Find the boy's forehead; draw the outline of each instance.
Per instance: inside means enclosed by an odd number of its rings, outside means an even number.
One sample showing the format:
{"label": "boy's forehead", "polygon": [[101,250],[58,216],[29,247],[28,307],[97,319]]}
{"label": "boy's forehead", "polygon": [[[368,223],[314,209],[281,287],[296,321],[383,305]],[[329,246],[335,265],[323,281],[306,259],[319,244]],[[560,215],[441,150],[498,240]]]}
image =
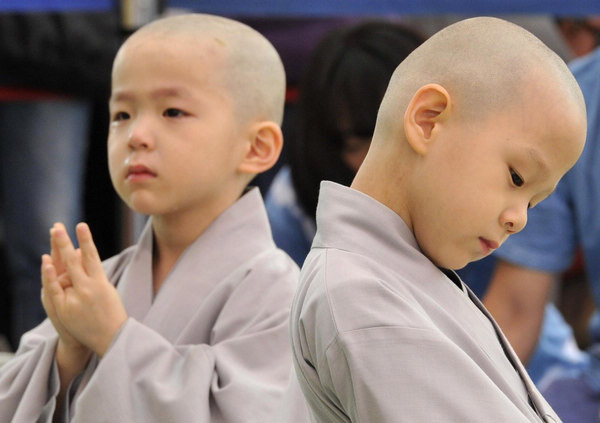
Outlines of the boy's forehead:
{"label": "boy's forehead", "polygon": [[167,52],[172,51],[176,53],[182,51],[192,57],[200,55],[212,54],[216,56],[225,54],[228,44],[224,37],[206,32],[194,31],[187,31],[167,32],[155,30],[157,31],[145,31],[139,34],[132,35],[125,43],[123,47],[129,50],[134,50],[146,47],[150,50],[161,50]]}
{"label": "boy's forehead", "polygon": [[185,34],[170,34],[166,36],[156,33],[146,33],[134,38],[130,38],[123,45],[116,56],[113,68],[113,77],[124,67],[142,62],[151,63],[155,61],[159,63],[163,62],[169,65],[166,69],[170,69],[174,73],[188,72],[193,73],[200,73],[204,69],[210,68],[215,71],[223,67],[228,52],[219,41],[209,36],[197,37],[192,37]]}
{"label": "boy's forehead", "polygon": [[[544,89],[544,83],[554,82],[554,88],[558,87],[561,82],[551,78],[544,80],[538,81],[540,86],[529,91],[524,87],[524,96],[525,100],[513,113],[513,125],[520,130],[521,136],[518,141],[535,147],[522,148],[522,154],[539,169],[546,172],[558,171],[564,173],[573,165],[581,153],[584,145],[586,132],[586,123],[585,110],[569,92],[563,89]],[[530,83],[530,88],[535,85],[537,83]]]}
{"label": "boy's forehead", "polygon": [[154,98],[162,97],[195,98],[199,92],[218,92],[220,96],[225,93],[223,65],[223,53],[209,46],[202,46],[202,42],[195,45],[184,42],[178,42],[175,46],[173,40],[150,36],[131,41],[129,44],[125,45],[115,61],[112,74],[111,94],[110,101],[128,100],[132,97],[134,92],[143,92]]}

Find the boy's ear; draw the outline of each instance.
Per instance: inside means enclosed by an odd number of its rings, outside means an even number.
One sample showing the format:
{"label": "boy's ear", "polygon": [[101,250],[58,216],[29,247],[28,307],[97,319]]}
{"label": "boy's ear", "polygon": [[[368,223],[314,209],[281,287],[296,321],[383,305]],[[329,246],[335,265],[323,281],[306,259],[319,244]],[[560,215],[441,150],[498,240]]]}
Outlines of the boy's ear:
{"label": "boy's ear", "polygon": [[404,128],[406,137],[409,144],[416,153],[420,155],[425,155],[431,143],[435,137],[439,129],[439,124],[447,119],[450,103],[450,97],[445,88],[437,84],[427,84],[419,89],[412,98],[408,106],[404,116]]}
{"label": "boy's ear", "polygon": [[240,172],[253,175],[259,174],[266,171],[276,164],[281,152],[283,144],[283,135],[280,126],[273,122],[269,121],[261,121],[251,126],[250,131],[248,148],[244,157],[238,168]]}

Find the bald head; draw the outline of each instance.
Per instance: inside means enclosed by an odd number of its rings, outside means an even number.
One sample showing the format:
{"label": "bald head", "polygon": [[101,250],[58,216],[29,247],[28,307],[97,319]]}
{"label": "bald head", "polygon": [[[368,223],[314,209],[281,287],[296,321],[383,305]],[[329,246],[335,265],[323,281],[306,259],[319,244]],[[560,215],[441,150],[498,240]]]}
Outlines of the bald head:
{"label": "bald head", "polygon": [[403,114],[412,98],[419,88],[431,83],[439,84],[447,90],[456,114],[468,119],[475,114],[480,118],[485,114],[512,105],[519,105],[535,96],[563,99],[567,102],[571,102],[585,114],[585,108],[583,98],[577,83],[564,62],[535,36],[519,26],[497,18],[480,17],[465,20],[449,26],[434,35],[419,47],[400,64],[393,75],[379,111],[375,140],[379,142],[394,136],[401,127]]}
{"label": "bald head", "polygon": [[245,24],[222,17],[202,14],[186,14],[156,20],[146,25],[132,35],[123,46],[139,41],[148,37],[175,38],[192,46],[196,43],[201,47],[208,41],[222,58],[222,76],[225,87],[229,92],[236,106],[236,113],[241,120],[246,121],[256,119],[273,121],[280,125],[282,120],[285,94],[285,72],[279,55],[269,41],[259,33]]}

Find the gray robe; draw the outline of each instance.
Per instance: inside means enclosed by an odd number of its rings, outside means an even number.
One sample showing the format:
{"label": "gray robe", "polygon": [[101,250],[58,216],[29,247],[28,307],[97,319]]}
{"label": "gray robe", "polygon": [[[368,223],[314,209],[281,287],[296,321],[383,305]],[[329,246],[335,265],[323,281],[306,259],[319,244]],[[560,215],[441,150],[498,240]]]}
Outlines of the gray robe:
{"label": "gray robe", "polygon": [[560,420],[536,389],[499,328],[481,303],[453,272],[448,272],[454,282],[422,254],[411,231],[397,214],[365,194],[330,182],[323,182],[321,188],[317,217],[317,234],[301,272],[300,287],[292,306],[291,321],[292,351],[298,380],[315,422],[409,423],[450,422],[555,422]]}
{"label": "gray robe", "polygon": [[[280,402],[292,366],[287,322],[298,275],[297,267],[289,257],[274,245],[259,190],[255,189],[246,194],[220,216],[182,255],[153,300],[151,280],[152,232],[150,225],[146,226],[138,244],[103,263],[109,279],[116,284],[129,316],[101,361],[94,356],[83,373],[70,387],[71,401],[63,420],[84,423],[104,422],[117,423],[266,422]],[[0,422],[51,422],[59,386],[54,354],[57,342],[57,334],[48,320],[23,336],[15,358],[0,369]]]}

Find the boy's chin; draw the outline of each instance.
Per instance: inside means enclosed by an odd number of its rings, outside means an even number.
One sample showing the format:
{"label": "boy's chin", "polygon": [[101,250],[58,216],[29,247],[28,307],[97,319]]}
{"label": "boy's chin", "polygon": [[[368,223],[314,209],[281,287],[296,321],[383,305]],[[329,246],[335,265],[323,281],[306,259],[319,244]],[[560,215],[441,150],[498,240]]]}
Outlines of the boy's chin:
{"label": "boy's chin", "polygon": [[140,193],[136,192],[128,196],[118,195],[128,208],[130,210],[136,213],[144,215],[151,215],[159,213],[158,206],[156,199],[152,196],[145,193]]}
{"label": "boy's chin", "polygon": [[437,261],[436,260],[432,260],[438,267],[455,271],[459,270],[467,266],[471,262],[479,259],[471,259],[449,258],[444,258],[446,259],[441,259]]}
{"label": "boy's chin", "polygon": [[478,260],[471,260],[473,261],[464,262],[466,263],[456,266],[449,268],[455,271],[457,271],[464,268],[465,267],[470,263]]}

